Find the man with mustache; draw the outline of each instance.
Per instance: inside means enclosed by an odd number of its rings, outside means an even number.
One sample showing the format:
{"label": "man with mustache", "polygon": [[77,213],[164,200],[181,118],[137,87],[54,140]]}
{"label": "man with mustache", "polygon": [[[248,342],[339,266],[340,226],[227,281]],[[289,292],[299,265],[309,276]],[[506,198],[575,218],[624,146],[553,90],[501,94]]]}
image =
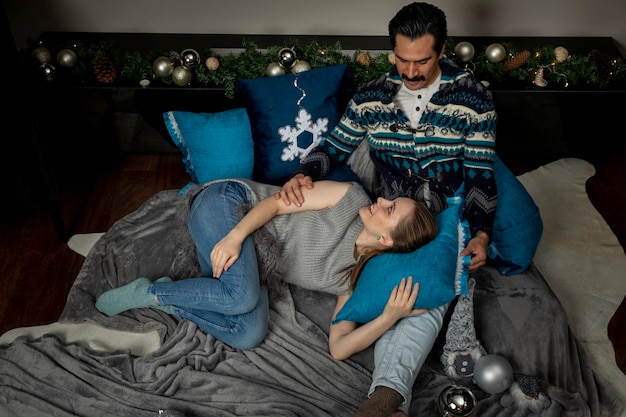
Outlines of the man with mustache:
{"label": "man with mustache", "polygon": [[[427,3],[415,2],[403,7],[389,22],[388,29],[396,67],[384,76],[361,87],[350,101],[340,121],[327,137],[303,159],[297,171],[275,195],[287,204],[302,204],[302,187],[310,188],[337,167],[347,163],[350,156],[365,141],[373,169],[371,177],[364,181],[372,194],[390,199],[402,196],[425,202],[434,214],[446,208],[446,198],[455,194],[463,186],[465,213],[473,235],[461,255],[472,255],[470,271],[474,271],[485,264],[497,205],[497,190],[493,171],[497,117],[492,96],[486,87],[446,58],[447,25],[445,13],[435,6]],[[408,414],[413,384],[443,325],[443,318],[447,305],[421,315],[402,319],[376,342],[374,374],[368,400],[357,410],[357,416],[404,416]]]}
{"label": "man with mustache", "polygon": [[425,81],[426,79],[424,76],[420,75],[416,76],[412,78],[409,78],[406,74],[402,74],[402,79],[410,82]]}

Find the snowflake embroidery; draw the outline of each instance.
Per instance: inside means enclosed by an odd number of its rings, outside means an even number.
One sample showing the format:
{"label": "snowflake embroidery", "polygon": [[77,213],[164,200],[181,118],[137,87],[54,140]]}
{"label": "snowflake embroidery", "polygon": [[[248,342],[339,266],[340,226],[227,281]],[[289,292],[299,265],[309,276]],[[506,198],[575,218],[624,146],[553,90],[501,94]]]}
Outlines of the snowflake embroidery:
{"label": "snowflake embroidery", "polygon": [[311,121],[311,116],[305,109],[301,108],[295,120],[296,124],[295,128],[289,125],[279,128],[278,131],[282,142],[288,142],[288,145],[284,148],[281,156],[281,160],[286,161],[292,161],[297,157],[304,158],[322,139],[322,135],[327,131],[328,125],[328,118],[319,118],[313,125]]}

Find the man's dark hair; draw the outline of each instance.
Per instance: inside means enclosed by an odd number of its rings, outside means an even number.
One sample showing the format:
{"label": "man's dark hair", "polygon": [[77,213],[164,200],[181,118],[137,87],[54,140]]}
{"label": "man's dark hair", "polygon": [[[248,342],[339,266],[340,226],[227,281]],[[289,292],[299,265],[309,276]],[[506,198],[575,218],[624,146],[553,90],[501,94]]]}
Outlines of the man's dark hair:
{"label": "man's dark hair", "polygon": [[415,2],[401,8],[390,21],[388,28],[391,45],[395,50],[396,42],[396,35],[400,34],[412,40],[418,39],[426,34],[431,34],[434,38],[434,49],[436,53],[440,53],[447,38],[447,23],[445,13],[440,9],[432,4],[421,2]]}

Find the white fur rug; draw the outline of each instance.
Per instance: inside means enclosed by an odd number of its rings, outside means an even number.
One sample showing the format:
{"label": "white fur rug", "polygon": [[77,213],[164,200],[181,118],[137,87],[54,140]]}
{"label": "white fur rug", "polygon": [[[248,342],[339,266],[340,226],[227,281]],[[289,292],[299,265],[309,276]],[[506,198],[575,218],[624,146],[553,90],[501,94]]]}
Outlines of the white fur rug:
{"label": "white fur rug", "polygon": [[51,334],[55,335],[67,343],[84,343],[94,350],[110,352],[118,350],[128,350],[133,354],[139,356],[147,355],[160,347],[160,340],[157,331],[145,333],[136,333],[113,330],[88,322],[77,324],[65,324],[56,322],[47,325],[24,327],[10,330],[0,337],[0,345],[9,343],[20,336],[24,336],[35,339],[45,334]]}
{"label": "white fur rug", "polygon": [[[539,206],[544,224],[544,232],[534,261],[564,306],[573,330],[584,345],[599,377],[607,381],[626,402],[626,376],[616,367],[613,349],[607,335],[608,322],[626,294],[626,256],[617,239],[607,224],[588,199],[585,189],[585,181],[596,172],[590,163],[579,159],[565,158],[546,165],[518,177]],[[21,335],[36,337],[46,333],[53,333],[68,341],[83,341],[96,349],[109,350],[126,348],[139,355],[151,352],[160,346],[156,332],[145,334],[132,334],[104,329],[91,324],[67,325],[53,323],[46,326],[37,326],[11,330],[0,338],[0,343],[6,343]],[[71,249],[85,256],[103,233],[74,235],[67,243]]]}
{"label": "white fur rug", "polygon": [[97,241],[104,233],[90,233],[86,234],[78,234],[71,236],[67,244],[70,249],[79,254],[86,257],[88,253]]}
{"label": "white fur rug", "polygon": [[588,199],[585,188],[586,180],[596,172],[592,164],[580,159],[568,158],[555,161],[518,177],[539,207],[544,225],[544,232],[533,262],[537,266],[565,308],[571,327],[578,338],[583,343],[598,376],[606,381],[626,403],[626,375],[620,371],[615,362],[614,350],[607,334],[608,322],[626,294],[626,256],[619,242],[604,219]]}

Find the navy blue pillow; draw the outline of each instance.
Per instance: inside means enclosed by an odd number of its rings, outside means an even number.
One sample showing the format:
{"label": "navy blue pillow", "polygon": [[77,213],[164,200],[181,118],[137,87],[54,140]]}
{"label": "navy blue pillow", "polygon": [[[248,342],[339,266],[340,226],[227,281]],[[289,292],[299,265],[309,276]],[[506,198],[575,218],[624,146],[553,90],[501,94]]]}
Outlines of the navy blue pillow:
{"label": "navy blue pillow", "polygon": [[488,248],[488,257],[494,261],[500,273],[504,275],[512,275],[524,272],[532,262],[543,232],[543,224],[538,207],[523,185],[497,155],[494,162],[494,170],[498,192],[498,205],[496,210],[492,240]]}
{"label": "navy blue pillow", "polygon": [[439,227],[439,233],[435,239],[413,252],[398,254],[392,253],[375,256],[367,262],[359,278],[355,290],[332,322],[334,323],[345,320],[361,323],[369,322],[381,314],[395,285],[404,277],[413,276],[413,282],[420,282],[419,294],[414,307],[432,309],[451,301],[456,295],[468,293],[468,283],[470,256],[460,257],[459,253],[465,248],[470,236],[468,223],[461,218],[463,203],[462,196],[448,198],[448,207],[435,216]]}
{"label": "navy blue pillow", "polygon": [[299,165],[301,158],[320,142],[323,136],[332,130],[339,120],[343,111],[339,105],[339,96],[348,65],[343,64],[310,70],[296,74],[291,73],[278,76],[238,80],[236,87],[236,96],[243,104],[247,110],[251,125],[255,159],[253,174],[253,179],[263,183],[282,185],[295,171]]}

